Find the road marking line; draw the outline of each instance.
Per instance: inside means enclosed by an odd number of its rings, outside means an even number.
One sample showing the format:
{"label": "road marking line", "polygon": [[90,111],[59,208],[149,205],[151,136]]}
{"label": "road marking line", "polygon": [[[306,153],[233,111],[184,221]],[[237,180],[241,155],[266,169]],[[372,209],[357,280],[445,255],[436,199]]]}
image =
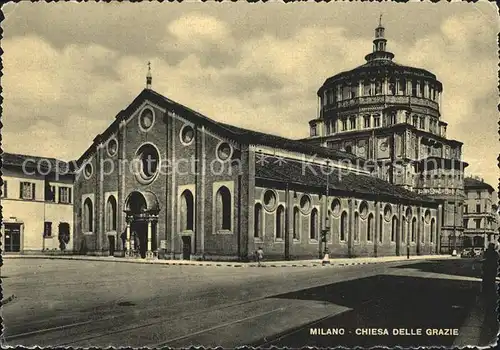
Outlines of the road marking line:
{"label": "road marking line", "polygon": [[154,347],[154,348],[166,346],[166,344],[174,342],[180,340],[192,337],[193,336],[211,331],[220,328],[238,323],[251,319],[263,316],[277,311],[281,311],[287,309],[283,307],[281,308],[275,309],[259,314],[251,316],[241,319],[234,321],[228,322],[209,328],[200,331],[175,338],[159,343],[153,345],[149,345],[146,347]]}
{"label": "road marking line", "polygon": [[[21,337],[30,336],[30,335],[46,333],[47,332],[55,331],[64,329],[78,326],[88,324],[94,322],[96,322],[96,320],[90,320],[86,321],[60,326],[42,329],[37,330],[29,332],[15,334],[15,335],[6,336],[4,339],[6,340],[15,339]],[[99,321],[103,320],[107,320],[107,318],[103,319],[99,319]],[[110,317],[113,318],[115,317]]]}

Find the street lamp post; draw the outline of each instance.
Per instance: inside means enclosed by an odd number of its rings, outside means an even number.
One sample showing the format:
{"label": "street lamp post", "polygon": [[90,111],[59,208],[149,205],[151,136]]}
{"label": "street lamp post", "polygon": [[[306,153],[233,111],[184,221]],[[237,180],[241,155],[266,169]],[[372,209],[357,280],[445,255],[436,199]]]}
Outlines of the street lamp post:
{"label": "street lamp post", "polygon": [[328,206],[329,184],[329,161],[326,162],[327,168],[326,179],[326,183],[325,206],[324,213],[325,223],[323,231],[322,229],[321,239],[324,246],[324,250],[323,254],[322,265],[330,264],[328,247],[327,244],[327,236],[329,229],[329,223]]}
{"label": "street lamp post", "polygon": [[[406,237],[407,255],[407,259],[411,258],[410,257],[410,228],[408,224],[408,227],[406,229]],[[410,222],[408,218],[407,217],[408,222]]]}
{"label": "street lamp post", "polygon": [[456,252],[457,247],[457,243],[456,226],[457,206],[458,205],[457,200],[457,191],[455,188],[454,199],[454,206],[453,225],[453,247],[452,256],[456,256],[457,254],[457,250]]}

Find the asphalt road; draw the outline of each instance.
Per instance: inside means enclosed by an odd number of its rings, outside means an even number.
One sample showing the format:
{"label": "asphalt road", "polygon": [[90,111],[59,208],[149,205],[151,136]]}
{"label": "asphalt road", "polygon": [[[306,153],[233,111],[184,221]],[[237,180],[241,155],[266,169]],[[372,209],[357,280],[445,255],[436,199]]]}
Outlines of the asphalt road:
{"label": "asphalt road", "polygon": [[[16,298],[3,307],[4,330],[3,341],[6,345],[100,347],[116,346],[185,347],[192,345],[232,347],[244,345],[301,347],[307,345],[313,346],[432,345],[451,346],[456,336],[359,336],[355,334],[357,328],[395,329],[461,328],[478,291],[480,267],[472,268],[471,260],[458,260],[397,262],[341,267],[238,268],[232,267],[166,266],[102,262],[25,259],[6,259],[2,268],[3,297],[15,294]],[[310,335],[310,328],[344,330],[344,336]]]}

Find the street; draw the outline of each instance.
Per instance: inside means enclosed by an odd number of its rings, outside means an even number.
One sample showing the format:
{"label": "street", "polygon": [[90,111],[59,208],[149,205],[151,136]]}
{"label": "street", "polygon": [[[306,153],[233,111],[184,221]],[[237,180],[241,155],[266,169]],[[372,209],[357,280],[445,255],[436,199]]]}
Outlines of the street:
{"label": "street", "polygon": [[[425,335],[426,329],[461,329],[479,290],[480,265],[473,266],[473,259],[462,259],[423,261],[404,261],[341,267],[299,267],[257,268],[143,265],[114,262],[31,259],[5,259],[2,269],[3,298],[13,294],[17,297],[2,307],[5,333],[2,339],[6,345],[43,346],[106,347],[110,346],[153,347],[169,346],[176,348],[194,345],[232,347],[244,345],[263,346],[357,346],[393,345],[412,346],[452,346],[457,335]],[[385,329],[392,333],[394,328],[410,330],[422,329],[424,335],[356,335],[356,329]],[[344,335],[311,335],[312,330],[343,329]],[[486,332],[480,336],[485,342],[493,336]]]}

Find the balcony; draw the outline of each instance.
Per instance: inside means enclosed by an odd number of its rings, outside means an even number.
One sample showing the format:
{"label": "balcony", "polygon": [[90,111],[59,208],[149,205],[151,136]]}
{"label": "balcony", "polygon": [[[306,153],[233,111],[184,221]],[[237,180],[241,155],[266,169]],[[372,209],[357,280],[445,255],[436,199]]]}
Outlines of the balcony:
{"label": "balcony", "polygon": [[497,231],[496,231],[492,228],[464,228],[464,233],[467,234],[494,234],[499,232]]}
{"label": "balcony", "polygon": [[415,187],[414,190],[416,190],[418,194],[429,195],[435,195],[454,196],[462,196],[464,192],[460,189],[455,188],[425,187]]}
{"label": "balcony", "polygon": [[414,105],[422,106],[431,108],[439,112],[439,104],[432,100],[424,98],[411,96],[385,95],[378,95],[376,96],[364,96],[352,98],[328,104],[323,107],[324,110],[339,109],[353,107],[360,105],[384,104],[403,105],[407,106]]}
{"label": "balcony", "polygon": [[491,212],[464,212],[464,218],[482,218],[486,217],[488,218],[495,219],[495,213]]}

